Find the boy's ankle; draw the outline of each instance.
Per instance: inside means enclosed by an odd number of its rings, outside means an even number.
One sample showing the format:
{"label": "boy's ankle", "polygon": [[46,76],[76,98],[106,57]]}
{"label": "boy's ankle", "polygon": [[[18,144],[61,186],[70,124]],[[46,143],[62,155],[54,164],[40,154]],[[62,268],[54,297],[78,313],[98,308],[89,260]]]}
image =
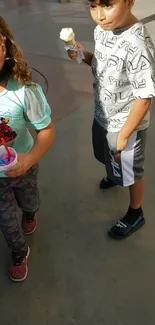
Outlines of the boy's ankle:
{"label": "boy's ankle", "polygon": [[143,211],[141,205],[139,208],[135,209],[134,209],[129,206],[128,210],[126,214],[123,219],[125,221],[132,225],[133,224],[134,224],[139,217],[143,217]]}

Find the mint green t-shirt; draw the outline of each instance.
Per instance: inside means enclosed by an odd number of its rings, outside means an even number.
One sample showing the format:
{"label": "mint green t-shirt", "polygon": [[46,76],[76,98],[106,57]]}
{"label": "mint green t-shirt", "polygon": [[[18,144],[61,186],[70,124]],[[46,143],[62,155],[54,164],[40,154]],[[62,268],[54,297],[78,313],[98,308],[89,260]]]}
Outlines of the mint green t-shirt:
{"label": "mint green t-shirt", "polygon": [[[19,152],[25,153],[29,152],[33,145],[34,141],[28,129],[29,124],[33,129],[38,130],[44,129],[50,124],[51,120],[51,109],[41,88],[38,84],[26,85],[22,86],[12,79],[9,79],[6,88],[0,94],[0,119],[4,117],[7,121],[8,126],[12,127],[12,131],[15,131],[17,135],[13,145],[11,146],[16,150],[17,154]],[[0,172],[0,177],[6,177],[3,172]]]}

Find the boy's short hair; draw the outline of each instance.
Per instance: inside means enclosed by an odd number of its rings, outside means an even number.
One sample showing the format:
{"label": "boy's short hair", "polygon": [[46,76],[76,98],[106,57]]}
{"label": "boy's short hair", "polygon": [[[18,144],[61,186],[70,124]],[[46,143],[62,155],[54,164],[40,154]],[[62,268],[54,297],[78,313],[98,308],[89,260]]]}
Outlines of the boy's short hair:
{"label": "boy's short hair", "polygon": [[105,5],[110,5],[111,1],[112,0],[88,0],[88,3],[91,4]]}
{"label": "boy's short hair", "polygon": [[[104,5],[109,6],[111,4],[112,0],[88,0],[88,3],[92,5],[93,4]],[[126,2],[126,0],[123,1]]]}

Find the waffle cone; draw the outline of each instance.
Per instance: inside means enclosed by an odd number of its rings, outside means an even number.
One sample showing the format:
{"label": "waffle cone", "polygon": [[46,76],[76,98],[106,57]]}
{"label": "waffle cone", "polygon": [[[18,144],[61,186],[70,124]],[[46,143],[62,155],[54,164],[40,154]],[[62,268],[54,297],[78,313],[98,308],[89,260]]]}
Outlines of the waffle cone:
{"label": "waffle cone", "polygon": [[73,39],[68,41],[64,41],[66,45],[76,45],[75,38],[73,38]]}

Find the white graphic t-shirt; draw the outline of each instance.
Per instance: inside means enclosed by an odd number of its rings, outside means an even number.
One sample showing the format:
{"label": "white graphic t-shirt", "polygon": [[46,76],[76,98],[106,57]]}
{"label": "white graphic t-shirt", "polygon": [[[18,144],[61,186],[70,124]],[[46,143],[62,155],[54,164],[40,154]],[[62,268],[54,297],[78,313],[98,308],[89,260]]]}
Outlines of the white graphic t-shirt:
{"label": "white graphic t-shirt", "polygon": [[[96,26],[94,35],[95,39],[95,50],[92,62],[92,69],[94,76],[95,112],[95,118],[101,126],[102,126],[110,132],[118,132],[127,120],[135,99],[155,97],[155,49],[151,39],[149,36],[145,27],[142,23],[139,22],[134,25],[119,29],[115,29],[114,31],[105,31],[100,26]],[[143,130],[149,126],[149,112],[148,112],[141,123],[138,127],[139,130]]]}

